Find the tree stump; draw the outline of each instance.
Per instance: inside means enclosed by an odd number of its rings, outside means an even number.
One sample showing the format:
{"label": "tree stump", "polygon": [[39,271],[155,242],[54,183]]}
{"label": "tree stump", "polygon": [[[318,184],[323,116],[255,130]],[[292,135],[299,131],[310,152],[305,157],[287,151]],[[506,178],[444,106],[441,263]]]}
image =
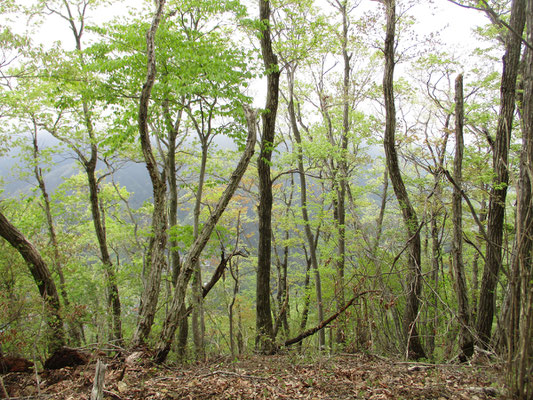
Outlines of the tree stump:
{"label": "tree stump", "polygon": [[98,360],[96,365],[96,369],[95,374],[90,400],[103,400],[103,388],[105,376],[106,365],[100,360]]}

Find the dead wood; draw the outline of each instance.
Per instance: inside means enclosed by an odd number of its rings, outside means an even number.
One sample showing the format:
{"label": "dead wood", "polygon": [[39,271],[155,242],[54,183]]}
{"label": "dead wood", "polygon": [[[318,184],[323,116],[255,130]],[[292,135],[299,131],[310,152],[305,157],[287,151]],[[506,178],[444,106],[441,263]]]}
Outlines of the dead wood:
{"label": "dead wood", "polygon": [[60,369],[66,367],[72,367],[80,365],[84,365],[88,363],[89,357],[84,353],[79,350],[67,347],[62,347],[53,353],[51,357],[46,360],[44,366],[45,369]]}
{"label": "dead wood", "polygon": [[101,360],[97,360],[96,368],[94,380],[90,398],[92,400],[103,400],[103,388],[105,376],[106,365]]}
{"label": "dead wood", "polygon": [[324,328],[333,321],[340,315],[344,312],[360,297],[366,294],[371,293],[378,293],[378,291],[372,291],[365,291],[357,294],[353,297],[340,309],[335,313],[328,318],[319,323],[318,325],[303,332],[296,337],[285,341],[284,346],[289,346],[300,342],[306,338],[314,334]]}

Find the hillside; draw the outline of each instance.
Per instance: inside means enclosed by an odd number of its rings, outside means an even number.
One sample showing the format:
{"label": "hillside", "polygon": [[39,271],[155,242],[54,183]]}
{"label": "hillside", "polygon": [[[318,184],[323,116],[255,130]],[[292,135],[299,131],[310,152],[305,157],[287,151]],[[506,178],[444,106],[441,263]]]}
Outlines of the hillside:
{"label": "hillside", "polygon": [[[296,354],[289,354],[269,357],[247,356],[233,360],[227,357],[219,357],[204,363],[181,365],[154,366],[134,353],[127,358],[121,357],[104,360],[107,365],[104,390],[104,399],[159,399],[163,400],[188,399],[369,399],[466,399],[473,400],[505,398],[501,389],[501,369],[493,365],[464,366],[460,365],[437,365],[401,362],[374,356],[345,354],[332,357],[304,358]],[[45,371],[39,375],[40,382],[38,390],[35,383],[36,375],[29,373],[13,373],[3,377],[10,398],[26,398],[60,400],[73,399],[88,399],[92,388],[96,355],[92,362],[85,366]]]}

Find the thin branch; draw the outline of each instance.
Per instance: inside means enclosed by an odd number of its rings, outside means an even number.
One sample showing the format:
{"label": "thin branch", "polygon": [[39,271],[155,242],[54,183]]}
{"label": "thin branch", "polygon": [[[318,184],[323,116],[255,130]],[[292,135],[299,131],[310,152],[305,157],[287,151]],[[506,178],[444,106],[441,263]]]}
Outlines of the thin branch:
{"label": "thin branch", "polygon": [[482,223],[481,223],[469,198],[464,191],[460,188],[447,170],[443,168],[442,171],[449,181],[454,187],[460,191],[461,195],[467,203],[470,209],[472,215],[475,221],[479,228],[481,234],[488,244],[491,245],[491,242],[488,237]]}
{"label": "thin branch", "polygon": [[337,318],[341,314],[345,311],[360,297],[366,294],[371,293],[379,293],[380,291],[373,290],[369,290],[357,294],[348,301],[342,308],[325,320],[320,322],[318,325],[305,331],[296,337],[285,341],[284,346],[289,346],[300,342],[306,338],[310,336],[324,328]]}
{"label": "thin branch", "polygon": [[509,30],[513,34],[519,38],[522,42],[525,45],[531,50],[533,50],[533,44],[529,43],[523,36],[514,30],[510,25],[500,18],[496,12],[489,5],[486,0],[481,0],[484,6],[485,7],[479,7],[463,4],[457,1],[453,0],[447,0],[450,2],[463,8],[476,10],[485,12],[488,16],[492,23],[499,26],[503,26]]}

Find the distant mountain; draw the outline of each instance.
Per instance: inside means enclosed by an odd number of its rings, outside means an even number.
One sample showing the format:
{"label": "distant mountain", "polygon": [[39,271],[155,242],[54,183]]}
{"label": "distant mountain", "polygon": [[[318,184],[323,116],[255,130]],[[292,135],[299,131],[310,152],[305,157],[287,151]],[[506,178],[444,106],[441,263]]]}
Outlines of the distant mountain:
{"label": "distant mountain", "polygon": [[[3,184],[0,188],[4,190],[3,197],[14,197],[24,193],[29,193],[37,184],[32,171],[27,167],[22,167],[20,158],[20,149],[15,148],[7,155],[0,158],[0,176]],[[120,185],[125,187],[132,195],[130,199],[132,207],[137,207],[152,196],[152,188],[148,173],[144,164],[130,162],[123,165],[115,174],[115,179]],[[45,173],[44,177],[48,190],[52,193],[66,179],[80,171],[80,166],[74,156],[65,152],[58,152],[52,156],[52,167]],[[57,145],[57,141],[50,136],[42,140],[50,146]],[[20,179],[21,172],[25,173],[25,178]]]}

